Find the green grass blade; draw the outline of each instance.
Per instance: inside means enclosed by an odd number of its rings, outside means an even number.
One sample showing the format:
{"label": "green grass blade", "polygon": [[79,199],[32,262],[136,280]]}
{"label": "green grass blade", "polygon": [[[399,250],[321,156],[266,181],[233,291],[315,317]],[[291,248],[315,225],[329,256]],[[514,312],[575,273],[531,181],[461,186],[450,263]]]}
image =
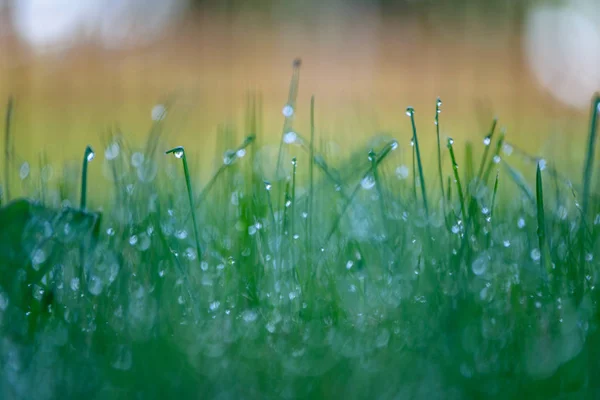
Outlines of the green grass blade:
{"label": "green grass blade", "polygon": [[592,105],[588,140],[586,157],[584,166],[583,179],[582,217],[583,220],[580,225],[579,235],[580,257],[580,277],[583,276],[583,270],[585,263],[586,248],[585,243],[586,235],[585,222],[590,206],[591,188],[592,184],[591,180],[592,178],[595,150],[596,143],[597,139],[598,117],[600,113],[600,93],[596,93],[593,98]]}
{"label": "green grass blade", "polygon": [[293,62],[293,70],[288,96],[287,102],[282,111],[284,116],[284,123],[281,136],[276,167],[276,178],[279,179],[279,175],[282,167],[282,162],[284,146],[284,138],[285,134],[291,131],[293,126],[294,115],[296,111],[296,102],[298,91],[301,60],[296,58]]}
{"label": "green grass blade", "polygon": [[538,163],[536,170],[536,200],[537,222],[537,229],[538,243],[540,255],[540,261],[542,268],[546,268],[546,263],[547,259],[546,254],[546,227],[544,206],[543,189],[543,185],[540,165]]}
{"label": "green grass blade", "polygon": [[465,201],[459,172],[458,171],[458,166],[453,148],[453,144],[454,142],[452,138],[448,138],[447,146],[450,154],[456,187],[457,189],[457,193],[460,205],[461,215],[460,219],[466,220],[467,216],[465,209]]}
{"label": "green grass blade", "polygon": [[484,145],[484,153],[481,160],[478,172],[477,177],[478,182],[483,178],[484,170],[489,153],[490,148],[496,128],[498,120],[495,118],[492,123],[492,127],[490,128],[490,132],[486,136],[483,141]]}
{"label": "green grass blade", "polygon": [[[5,153],[4,162],[5,166],[4,171],[4,194],[5,202],[8,203],[11,197],[10,194],[10,177],[11,155],[11,129],[13,113],[14,102],[12,97],[9,97],[7,107],[5,118],[5,135],[4,140],[5,150],[4,148]],[[2,196],[0,196],[0,206],[2,203]]]}
{"label": "green grass blade", "polygon": [[438,97],[436,103],[435,124],[436,128],[437,150],[438,172],[439,178],[441,195],[442,203],[442,210],[445,219],[446,217],[446,210],[447,210],[443,179],[442,164],[441,148],[440,137],[440,130],[439,115],[441,111],[442,100]]}
{"label": "green grass blade", "polygon": [[421,186],[421,192],[423,199],[423,203],[426,216],[429,221],[429,210],[426,192],[425,180],[423,171],[422,162],[419,145],[416,126],[414,116],[414,110],[412,107],[408,107],[406,111],[407,114],[410,118],[412,127],[413,135],[414,146],[416,153],[416,157],[419,173],[420,182]]}
{"label": "green grass blade", "polygon": [[81,211],[86,209],[87,195],[87,175],[88,163],[94,159],[95,154],[92,148],[88,145],[85,150],[83,160],[82,167],[81,184],[80,207]]}
{"label": "green grass blade", "polygon": [[194,202],[193,197],[193,190],[186,156],[184,148],[181,146],[179,146],[169,150],[164,154],[173,154],[177,158],[182,159],[186,184],[186,189],[187,189],[190,208],[195,239],[196,249],[198,256],[199,261],[202,257],[202,252],[201,248],[196,215]]}

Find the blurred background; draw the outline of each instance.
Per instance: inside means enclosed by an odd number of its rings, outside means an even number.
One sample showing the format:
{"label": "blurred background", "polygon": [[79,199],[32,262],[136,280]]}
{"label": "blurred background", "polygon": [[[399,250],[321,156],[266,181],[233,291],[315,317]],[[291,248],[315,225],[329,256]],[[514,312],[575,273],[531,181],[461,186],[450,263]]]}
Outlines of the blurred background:
{"label": "blurred background", "polygon": [[302,133],[308,129],[310,95],[315,95],[318,134],[345,149],[378,134],[392,135],[408,146],[411,125],[403,112],[408,105],[415,107],[417,123],[426,146],[434,144],[434,113],[436,96],[443,98],[442,135],[480,140],[496,115],[511,141],[533,153],[579,159],[586,134],[591,94],[600,89],[600,1],[594,0],[102,0],[0,0],[0,109],[3,114],[9,94],[15,97],[14,129],[16,151],[25,159],[46,151],[55,160],[77,158],[86,144],[102,147],[102,134],[116,126],[132,142],[141,144],[152,122],[152,109],[168,99],[175,99],[175,106],[169,110],[166,141],[173,145],[183,144],[203,154],[214,155],[214,144],[220,123],[236,126],[241,137],[247,93],[261,93],[263,101],[264,135],[276,142],[281,134],[282,108],[286,101],[294,57],[303,58],[295,126]]}

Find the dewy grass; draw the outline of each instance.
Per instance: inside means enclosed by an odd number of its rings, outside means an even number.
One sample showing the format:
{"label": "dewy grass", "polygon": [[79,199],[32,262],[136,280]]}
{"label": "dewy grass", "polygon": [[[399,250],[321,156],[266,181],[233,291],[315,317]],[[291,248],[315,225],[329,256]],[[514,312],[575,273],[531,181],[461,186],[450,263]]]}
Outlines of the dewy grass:
{"label": "dewy grass", "polygon": [[[194,199],[190,174],[182,146],[169,151],[183,159],[187,194],[164,158],[154,154],[164,144],[158,131],[167,129],[168,119],[154,125],[146,145],[145,162],[157,166],[155,176],[144,174],[129,162],[136,151],[114,137],[108,140],[103,167],[115,195],[104,200],[96,190],[90,192],[94,205],[102,206],[102,228],[88,244],[77,221],[31,200],[0,209],[0,397],[10,399],[95,398],[99,399],[175,397],[186,398],[448,398],[597,397],[595,379],[600,373],[599,261],[598,196],[590,182],[587,215],[583,219],[583,190],[572,188],[553,175],[558,196],[547,196],[549,166],[537,161],[535,194],[530,188],[534,165],[519,170],[508,152],[498,158],[504,137],[495,138],[496,146],[467,181],[459,171],[451,139],[447,142],[451,165],[443,166],[439,152],[437,175],[449,177],[447,185],[430,185],[429,200],[441,196],[448,202],[428,202],[430,216],[425,220],[425,202],[412,197],[413,187],[389,172],[403,157],[393,149],[417,136],[409,128],[380,147],[370,144],[344,157],[329,158],[326,151],[319,151],[313,99],[310,112],[311,138],[286,145],[285,163],[292,161],[291,175],[266,184],[263,175],[273,173],[256,167],[263,164],[260,100],[250,106],[244,134],[251,138],[236,148],[232,132],[221,138],[218,159],[218,170]],[[67,175],[45,182],[44,199],[57,207],[78,196],[78,176]],[[518,186],[500,184],[486,178],[501,160]],[[426,187],[415,142],[415,171]],[[584,170],[595,167],[588,157]],[[192,222],[195,235],[187,235]]]}
{"label": "dewy grass", "polygon": [[195,240],[196,248],[197,255],[198,259],[202,259],[202,252],[200,244],[200,237],[198,232],[198,228],[194,202],[193,197],[193,191],[187,160],[185,153],[184,147],[179,146],[166,151],[165,155],[166,154],[173,154],[177,158],[182,160],[184,170],[184,174],[190,209],[192,218],[192,222]]}

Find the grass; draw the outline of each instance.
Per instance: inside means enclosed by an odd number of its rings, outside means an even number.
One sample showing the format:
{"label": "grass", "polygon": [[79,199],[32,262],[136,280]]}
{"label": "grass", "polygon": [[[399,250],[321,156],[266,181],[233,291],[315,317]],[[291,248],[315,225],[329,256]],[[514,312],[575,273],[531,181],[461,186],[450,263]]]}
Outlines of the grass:
{"label": "grass", "polygon": [[[259,98],[250,97],[242,145],[231,129],[223,129],[215,177],[203,184],[188,169],[197,156],[179,146],[168,151],[183,158],[184,170],[158,150],[174,146],[161,134],[168,119],[156,121],[141,152],[117,134],[107,135],[103,161],[101,151],[92,162],[85,152],[82,183],[74,173],[30,187],[30,201],[15,200],[0,210],[0,320],[1,398],[97,398],[397,398],[596,398],[600,393],[594,378],[600,373],[600,340],[597,280],[600,254],[600,204],[593,178],[598,102],[595,97],[583,179],[573,177],[574,185],[531,156],[503,153],[505,134],[495,137],[496,120],[480,146],[467,144],[465,173],[461,175],[452,139],[447,139],[448,159],[438,143],[436,168],[429,172],[422,162],[417,135],[439,135],[439,129],[417,131],[414,111],[410,111],[413,175],[395,170],[403,162],[401,138],[385,138],[336,161],[319,148],[314,97],[310,106],[310,140],[294,130],[294,120],[302,117],[296,108],[300,62],[295,62],[283,131],[274,171],[265,171]],[[88,183],[85,168],[103,169],[108,180]],[[81,209],[64,208],[75,203],[81,185]],[[527,176],[536,171],[535,195]],[[42,166],[27,179],[42,178]],[[435,120],[438,126],[441,101],[437,100]],[[521,174],[517,165],[528,165]]]}

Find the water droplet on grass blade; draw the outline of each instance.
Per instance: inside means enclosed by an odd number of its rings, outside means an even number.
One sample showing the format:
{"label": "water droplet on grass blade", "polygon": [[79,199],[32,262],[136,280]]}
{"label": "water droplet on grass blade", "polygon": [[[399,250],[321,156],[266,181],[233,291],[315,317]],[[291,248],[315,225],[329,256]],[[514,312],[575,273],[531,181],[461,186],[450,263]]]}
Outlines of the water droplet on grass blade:
{"label": "water droplet on grass blade", "polygon": [[409,106],[410,107],[407,107],[406,111],[406,115],[410,117],[414,115],[414,108]]}
{"label": "water droplet on grass blade", "polygon": [[253,310],[245,310],[242,314],[242,320],[243,318],[244,322],[249,323],[256,321],[257,317],[258,319],[258,314]]}
{"label": "water droplet on grass blade", "polygon": [[181,159],[182,158],[184,153],[183,150],[178,150],[174,152],[174,156],[179,159]]}
{"label": "water droplet on grass blade", "polygon": [[272,187],[271,183],[267,181],[264,181],[265,189],[268,191],[270,191]]}
{"label": "water droplet on grass blade", "polygon": [[541,171],[545,170],[547,166],[547,161],[544,159],[539,159],[538,161],[538,165]]}
{"label": "water droplet on grass blade", "polygon": [[223,162],[225,165],[229,165],[235,160],[236,156],[236,152],[232,150],[226,150],[223,156]]}
{"label": "water droplet on grass blade", "polygon": [[286,144],[290,144],[295,143],[297,139],[297,135],[295,132],[291,131],[286,133],[285,132],[283,139]]}
{"label": "water droplet on grass blade", "polygon": [[398,178],[399,179],[403,180],[409,177],[409,169],[407,166],[403,165],[396,167],[395,173]]}
{"label": "water droplet on grass blade", "polygon": [[513,147],[509,144],[505,143],[502,148],[503,152],[508,156],[510,156],[511,155],[513,151]]}
{"label": "water droplet on grass blade", "polygon": [[375,180],[373,176],[369,174],[370,175],[365,176],[361,181],[361,187],[364,189],[368,190],[372,189],[375,185]]}
{"label": "water droplet on grass blade", "polygon": [[30,166],[28,162],[23,162],[20,167],[19,170],[19,178],[22,180],[26,179],[29,175],[30,171]]}
{"label": "water droplet on grass blade", "polygon": [[243,158],[246,154],[246,149],[239,149],[238,151],[237,149],[236,156],[239,158]]}
{"label": "water droplet on grass blade", "polygon": [[289,105],[285,105],[282,110],[282,114],[287,118],[293,116],[294,112],[294,111],[293,107]]}
{"label": "water droplet on grass blade", "polygon": [[498,155],[495,155],[493,158],[493,162],[496,164],[500,163],[501,159],[502,158]]}
{"label": "water droplet on grass blade", "polygon": [[488,136],[484,138],[483,143],[485,146],[489,146],[491,142],[491,138]]}
{"label": "water droplet on grass blade", "polygon": [[72,291],[77,291],[79,290],[80,282],[79,278],[75,277],[76,278],[72,278],[70,282],[70,287]]}
{"label": "water droplet on grass blade", "polygon": [[163,104],[158,104],[153,107],[151,111],[151,119],[154,121],[159,121],[163,120],[166,116],[166,108]]}
{"label": "water droplet on grass blade", "polygon": [[95,153],[92,151],[90,151],[87,155],[87,161],[90,162],[95,158]]}
{"label": "water droplet on grass blade", "polygon": [[220,302],[218,301],[214,301],[210,303],[209,306],[210,311],[216,311],[220,306]]}
{"label": "water droplet on grass blade", "polygon": [[112,160],[118,157],[120,151],[120,147],[118,143],[115,142],[110,144],[106,147],[104,155],[106,160]]}
{"label": "water droplet on grass blade", "polygon": [[539,249],[535,248],[536,249],[531,250],[530,255],[531,259],[534,261],[539,261],[541,257],[541,253]]}
{"label": "water droplet on grass blade", "polygon": [[131,164],[136,168],[140,167],[144,161],[145,158],[143,153],[138,152],[134,152],[131,157]]}

